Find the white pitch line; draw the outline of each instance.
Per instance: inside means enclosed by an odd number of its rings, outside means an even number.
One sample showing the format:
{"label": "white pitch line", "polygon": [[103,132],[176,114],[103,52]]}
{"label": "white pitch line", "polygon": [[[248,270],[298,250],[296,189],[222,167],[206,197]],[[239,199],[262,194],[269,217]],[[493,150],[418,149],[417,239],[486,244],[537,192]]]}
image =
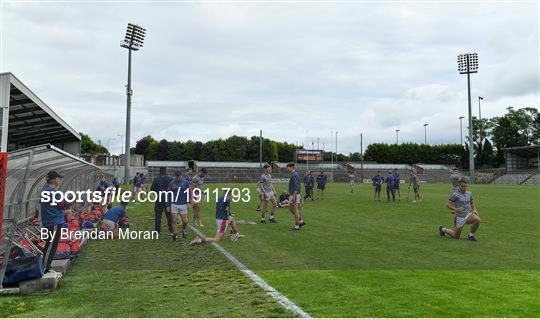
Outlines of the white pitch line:
{"label": "white pitch line", "polygon": [[[255,273],[248,268],[235,257],[217,243],[211,243],[215,248],[225,256],[228,260],[234,264],[236,268],[240,270],[244,275],[250,279],[259,286],[285,308],[293,312],[302,318],[311,318],[311,316],[301,308],[292,301],[271,286],[263,279]],[[191,229],[201,237],[205,237],[204,234],[197,229],[190,225],[189,225]]]}

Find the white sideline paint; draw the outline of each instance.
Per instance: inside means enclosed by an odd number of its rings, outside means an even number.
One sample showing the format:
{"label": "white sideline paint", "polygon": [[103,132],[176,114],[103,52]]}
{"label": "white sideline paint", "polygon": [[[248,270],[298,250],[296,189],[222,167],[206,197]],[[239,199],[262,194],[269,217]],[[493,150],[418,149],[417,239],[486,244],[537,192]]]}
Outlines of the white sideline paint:
{"label": "white sideline paint", "polygon": [[[249,269],[235,257],[217,243],[211,243],[213,247],[214,247],[225,256],[228,260],[234,264],[236,268],[240,270],[244,275],[250,279],[259,286],[285,308],[293,312],[302,318],[311,318],[311,316],[301,308],[292,301],[271,286],[265,281],[255,273]],[[204,234],[197,229],[190,225],[188,226],[198,235],[205,238]]]}

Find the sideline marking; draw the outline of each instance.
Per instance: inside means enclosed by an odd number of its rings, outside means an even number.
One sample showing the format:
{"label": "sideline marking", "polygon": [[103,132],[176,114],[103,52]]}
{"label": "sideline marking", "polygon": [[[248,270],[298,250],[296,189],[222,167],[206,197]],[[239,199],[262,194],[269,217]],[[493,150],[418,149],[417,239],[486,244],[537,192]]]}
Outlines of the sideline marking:
{"label": "sideline marking", "polygon": [[[284,307],[289,310],[293,312],[302,318],[311,318],[311,316],[301,308],[292,301],[271,286],[263,279],[255,273],[249,269],[235,257],[217,243],[211,243],[211,245],[224,255],[227,259],[235,265],[243,274],[254,282],[263,289],[266,293],[270,295],[279,303]],[[195,228],[191,225],[188,226],[198,235],[202,237],[207,237],[201,232]]]}

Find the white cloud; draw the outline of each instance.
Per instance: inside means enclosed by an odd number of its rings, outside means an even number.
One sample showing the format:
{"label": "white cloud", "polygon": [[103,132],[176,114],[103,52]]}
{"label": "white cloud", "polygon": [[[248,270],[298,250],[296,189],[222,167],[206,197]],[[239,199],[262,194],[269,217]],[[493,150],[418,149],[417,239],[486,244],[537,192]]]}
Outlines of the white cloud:
{"label": "white cloud", "polygon": [[[428,123],[428,140],[432,143],[459,142],[459,116],[467,113],[466,78],[457,73],[456,54],[474,50],[480,54],[480,72],[471,76],[473,100],[479,95],[485,96],[483,116],[501,115],[507,106],[538,106],[538,4],[444,4],[412,2],[404,5],[364,3],[314,4],[258,3],[242,4],[226,3],[96,4],[84,3],[62,4],[46,3],[4,4],[3,47],[3,71],[12,71],[76,129],[104,142],[124,131],[126,66],[127,51],[119,47],[127,21],[139,23],[148,29],[145,47],[134,54],[132,141],[149,134],[158,139],[211,139],[233,135],[257,135],[260,128],[270,138],[306,144],[306,128],[314,142],[318,136],[329,147],[331,130],[339,130],[339,151],[351,152],[359,150],[359,133],[364,133],[365,142],[395,142],[395,129],[399,128],[401,141],[424,141],[424,123]],[[113,149],[120,149],[120,140],[116,138]]]}

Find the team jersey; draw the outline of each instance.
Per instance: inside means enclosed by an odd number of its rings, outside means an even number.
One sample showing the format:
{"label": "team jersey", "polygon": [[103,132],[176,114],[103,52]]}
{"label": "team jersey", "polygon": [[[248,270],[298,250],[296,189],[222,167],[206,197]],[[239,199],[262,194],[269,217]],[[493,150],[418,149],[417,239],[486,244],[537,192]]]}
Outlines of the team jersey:
{"label": "team jersey", "polygon": [[381,186],[384,181],[384,178],[380,175],[378,174],[372,178],[373,186]]}
{"label": "team jersey", "polygon": [[41,201],[40,206],[41,222],[43,227],[47,227],[64,223],[64,211],[60,208],[60,204],[54,205],[51,204],[53,197],[58,201],[60,194],[56,193],[56,189],[48,184],[45,184],[41,192],[48,192],[51,198],[51,202],[47,202]]}
{"label": "team jersey", "polygon": [[267,193],[273,192],[271,176],[271,174],[268,174],[264,173],[262,174],[261,174],[259,182],[262,192]]}
{"label": "team jersey", "polygon": [[190,173],[186,171],[186,172],[183,173],[182,178],[182,179],[186,179],[190,182],[192,181],[192,177]]}
{"label": "team jersey", "polygon": [[297,195],[300,194],[300,177],[298,173],[299,172],[293,171],[295,172],[292,172],[290,177],[288,191],[289,189],[289,193],[291,196],[295,194]]}
{"label": "team jersey", "polygon": [[418,178],[416,174],[412,174],[411,177],[411,181],[412,185],[416,187],[417,185],[418,187]]}
{"label": "team jersey", "polygon": [[123,206],[113,206],[104,214],[103,219],[111,220],[112,221],[116,223],[120,218],[121,217],[125,216],[126,214],[125,210]]}
{"label": "team jersey", "polygon": [[456,208],[463,208],[463,211],[459,213],[456,213],[456,216],[461,217],[466,217],[470,212],[471,214],[471,203],[473,200],[473,196],[471,192],[470,191],[466,191],[463,193],[458,190],[453,192],[449,199],[452,203],[453,202]]}
{"label": "team jersey", "polygon": [[393,175],[389,175],[386,179],[387,187],[389,188],[393,188],[395,183],[394,177]]}
{"label": "team jersey", "polygon": [[393,175],[395,184],[399,184],[400,182],[400,174],[398,173],[394,173]]}
{"label": "team jersey", "polygon": [[318,186],[325,186],[326,182],[327,184],[327,179],[326,175],[322,174],[319,174],[317,177],[316,181]]}
{"label": "team jersey", "polygon": [[220,197],[219,197],[216,203],[216,219],[224,220],[228,220],[229,216],[227,208],[230,208],[230,198],[224,199],[226,198],[222,196]]}
{"label": "team jersey", "polygon": [[173,179],[170,183],[168,187],[168,190],[173,191],[173,198],[172,203],[178,205],[186,205],[188,202],[188,193],[187,189],[189,189],[190,184],[188,180],[184,179],[180,180]]}
{"label": "team jersey", "polygon": [[133,182],[136,187],[141,187],[143,182],[143,179],[140,177],[136,177]]}
{"label": "team jersey", "polygon": [[313,188],[314,180],[313,176],[308,174],[304,176],[304,181],[305,187],[311,188],[312,186]]}
{"label": "team jersey", "polygon": [[194,189],[195,188],[202,189],[202,187],[204,183],[204,178],[199,176],[198,174],[192,178],[191,183]]}

